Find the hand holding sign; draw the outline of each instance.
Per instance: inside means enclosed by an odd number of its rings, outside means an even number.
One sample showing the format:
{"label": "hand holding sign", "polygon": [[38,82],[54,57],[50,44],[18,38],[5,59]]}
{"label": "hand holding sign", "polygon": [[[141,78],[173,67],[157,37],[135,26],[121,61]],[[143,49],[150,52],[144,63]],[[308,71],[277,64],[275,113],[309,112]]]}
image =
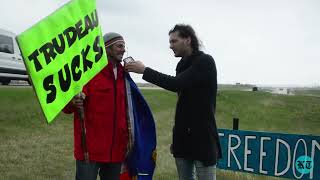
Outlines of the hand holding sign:
{"label": "hand holding sign", "polygon": [[83,107],[83,103],[85,99],[86,95],[82,92],[80,93],[73,97],[73,98],[71,102],[73,106],[79,109]]}

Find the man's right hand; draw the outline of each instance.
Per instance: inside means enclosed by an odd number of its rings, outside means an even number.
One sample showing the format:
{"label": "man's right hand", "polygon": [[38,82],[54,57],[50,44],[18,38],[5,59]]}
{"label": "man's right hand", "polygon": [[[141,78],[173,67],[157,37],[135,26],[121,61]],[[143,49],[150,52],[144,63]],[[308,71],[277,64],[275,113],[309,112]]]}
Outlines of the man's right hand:
{"label": "man's right hand", "polygon": [[145,69],[145,65],[142,62],[138,61],[130,61],[132,62],[125,63],[125,70],[128,72],[134,72],[139,74],[143,74]]}
{"label": "man's right hand", "polygon": [[85,94],[82,92],[73,97],[72,101],[72,105],[77,108],[79,108],[77,109],[83,108],[83,103],[85,98]]}

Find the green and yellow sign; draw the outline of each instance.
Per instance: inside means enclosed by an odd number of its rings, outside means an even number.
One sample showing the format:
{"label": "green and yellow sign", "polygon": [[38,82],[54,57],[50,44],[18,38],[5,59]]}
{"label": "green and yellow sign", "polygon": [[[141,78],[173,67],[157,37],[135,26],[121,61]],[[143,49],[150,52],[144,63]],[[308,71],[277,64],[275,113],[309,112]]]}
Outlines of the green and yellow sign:
{"label": "green and yellow sign", "polygon": [[95,0],[72,0],[52,14],[18,36],[17,40],[23,56],[25,64],[46,119],[49,124],[64,107],[77,93],[81,92],[83,86],[107,65],[107,58],[104,46],[102,34],[97,13]]}

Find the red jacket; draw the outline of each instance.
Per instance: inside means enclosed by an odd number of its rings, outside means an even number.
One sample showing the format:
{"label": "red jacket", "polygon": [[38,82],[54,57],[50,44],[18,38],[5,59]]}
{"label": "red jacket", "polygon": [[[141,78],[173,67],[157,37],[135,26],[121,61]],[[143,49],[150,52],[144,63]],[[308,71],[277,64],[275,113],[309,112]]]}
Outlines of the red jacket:
{"label": "red jacket", "polygon": [[[109,60],[109,64],[98,74],[84,86],[83,91],[86,96],[84,103],[86,138],[87,147],[90,161],[105,162],[120,162],[124,161],[127,148],[128,138],[128,131],[126,117],[126,96],[123,65],[119,64],[117,67],[117,80],[115,80],[112,64]],[[63,111],[66,113],[74,113],[74,155],[76,160],[84,160],[84,154],[81,145],[81,133],[79,116],[75,108],[68,104]]]}

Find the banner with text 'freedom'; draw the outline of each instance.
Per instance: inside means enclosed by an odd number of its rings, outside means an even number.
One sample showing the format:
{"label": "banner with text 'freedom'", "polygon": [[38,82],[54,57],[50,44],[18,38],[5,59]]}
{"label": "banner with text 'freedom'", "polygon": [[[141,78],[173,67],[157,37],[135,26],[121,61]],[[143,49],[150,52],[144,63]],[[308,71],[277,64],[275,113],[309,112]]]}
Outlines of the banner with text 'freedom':
{"label": "banner with text 'freedom'", "polygon": [[270,176],[295,179],[320,179],[320,136],[314,136],[291,134],[287,134],[263,132],[247,131],[235,130],[219,129],[219,136],[222,148],[223,158],[218,161],[218,168],[222,169],[231,170]]}

